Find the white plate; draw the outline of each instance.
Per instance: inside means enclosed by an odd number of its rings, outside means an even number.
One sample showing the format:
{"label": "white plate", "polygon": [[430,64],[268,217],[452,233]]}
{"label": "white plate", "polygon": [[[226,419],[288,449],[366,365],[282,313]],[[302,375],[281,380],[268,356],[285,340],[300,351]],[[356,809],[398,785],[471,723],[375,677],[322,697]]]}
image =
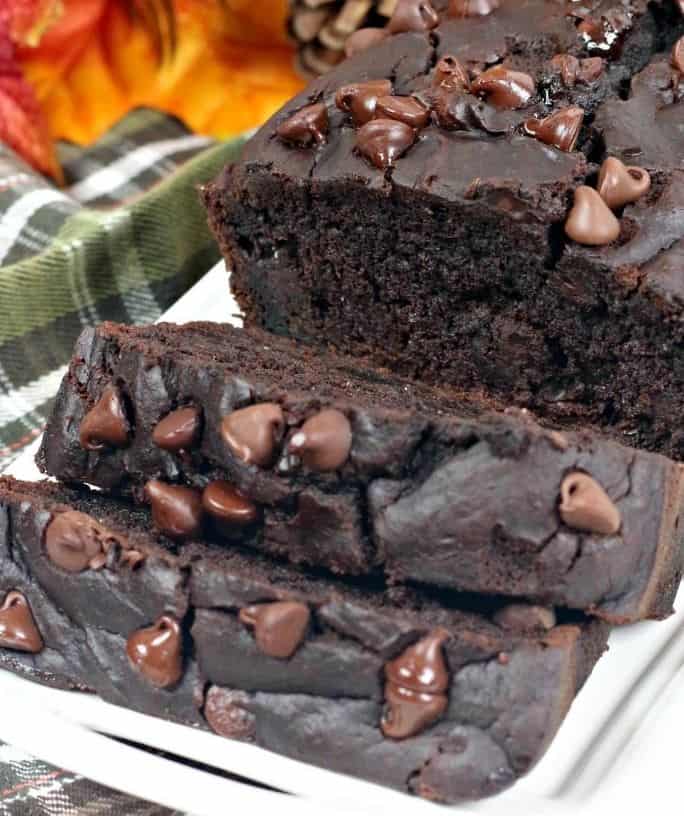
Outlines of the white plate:
{"label": "white plate", "polygon": [[[445,813],[523,816],[561,814],[609,816],[623,809],[628,814],[660,803],[681,809],[678,777],[684,724],[684,615],[681,611],[663,623],[643,623],[613,632],[610,651],[601,661],[576,700],[554,743],[536,768],[508,792],[485,802],[448,809],[285,758],[261,749],[122,709],[85,695],[48,689],[0,670],[0,696],[4,702],[0,724],[0,738],[40,758],[126,792],[196,816],[220,816],[246,808],[274,808],[279,816],[309,816],[391,812],[395,816]],[[220,265],[212,270],[163,317],[180,323],[195,319],[225,321],[240,325],[238,308],[229,294],[225,269]],[[205,771],[112,740],[117,736],[205,764]],[[10,471],[21,479],[39,478],[31,458],[35,447],[14,463]],[[292,794],[288,796],[228,779],[212,770],[229,772]],[[684,607],[684,590],[676,606]]]}

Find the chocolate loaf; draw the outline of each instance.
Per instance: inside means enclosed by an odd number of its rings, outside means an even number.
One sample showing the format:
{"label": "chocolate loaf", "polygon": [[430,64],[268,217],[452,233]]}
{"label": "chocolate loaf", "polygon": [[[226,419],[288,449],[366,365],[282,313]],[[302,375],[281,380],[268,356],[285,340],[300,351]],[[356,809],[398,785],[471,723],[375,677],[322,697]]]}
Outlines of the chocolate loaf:
{"label": "chocolate loaf", "polygon": [[680,265],[684,235],[684,155],[682,151],[684,46],[671,47],[684,32],[684,19],[676,3],[605,0],[582,3],[525,0],[426,2],[402,0],[384,38],[316,81],[272,118],[245,148],[243,157],[203,191],[210,221],[232,270],[232,289],[250,321],[269,330],[372,357],[379,364],[424,381],[479,389],[559,423],[569,418],[623,435],[624,443],[684,458],[684,437],[679,419],[684,409]]}
{"label": "chocolate loaf", "polygon": [[227,546],[232,542],[345,575],[379,576],[394,583],[418,583],[454,591],[508,596],[583,611],[615,623],[668,615],[681,577],[683,552],[679,523],[682,495],[682,468],[659,455],[635,451],[588,433],[545,431],[524,413],[493,413],[475,398],[425,387],[361,365],[357,360],[307,349],[285,339],[213,324],[198,323],[180,327],[167,324],[134,328],[109,323],[82,333],[37,457],[41,470],[66,482],[87,482],[150,504],[156,526],[171,541],[190,541],[202,533]]}
{"label": "chocolate loaf", "polygon": [[234,548],[231,552],[198,541],[169,548],[163,538],[151,532],[147,512],[85,490],[76,491],[50,483],[22,483],[0,478],[0,665],[40,681],[95,692],[105,699],[148,714],[211,729],[226,737],[251,741],[276,752],[442,802],[481,798],[500,792],[531,767],[547,747],[577,692],[606,646],[607,624],[528,605],[493,606],[485,613],[468,612],[418,591],[389,590],[380,584],[331,581]]}

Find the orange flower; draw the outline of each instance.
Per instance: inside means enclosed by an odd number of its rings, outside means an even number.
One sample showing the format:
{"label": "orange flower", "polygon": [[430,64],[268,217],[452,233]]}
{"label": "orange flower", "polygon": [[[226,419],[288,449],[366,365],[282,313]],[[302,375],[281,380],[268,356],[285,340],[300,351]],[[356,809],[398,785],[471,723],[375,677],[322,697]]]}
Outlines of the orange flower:
{"label": "orange flower", "polygon": [[293,53],[285,38],[287,0],[175,0],[177,40],[175,50],[162,59],[143,17],[133,15],[124,0],[62,0],[63,12],[56,23],[46,31],[37,48],[23,47],[20,54],[23,67],[45,111],[53,136],[87,144],[98,137],[130,109],[142,105],[160,108],[180,117],[195,131],[220,137],[232,135],[259,124],[300,88],[302,83],[292,67]]}

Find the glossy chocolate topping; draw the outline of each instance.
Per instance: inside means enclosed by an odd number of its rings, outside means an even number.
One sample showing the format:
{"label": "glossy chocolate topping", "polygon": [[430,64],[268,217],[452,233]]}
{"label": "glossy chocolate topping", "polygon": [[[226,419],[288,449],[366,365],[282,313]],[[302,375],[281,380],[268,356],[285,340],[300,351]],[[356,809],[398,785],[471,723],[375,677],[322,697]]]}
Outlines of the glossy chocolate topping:
{"label": "glossy chocolate topping", "polygon": [[44,647],[43,639],[39,631],[27,600],[22,593],[15,591],[10,591],[6,596],[0,608],[0,647],[23,652],[35,654],[41,652]]}
{"label": "glossy chocolate topping", "polygon": [[240,610],[239,617],[244,624],[253,628],[256,642],[260,650],[268,656],[281,659],[287,659],[295,653],[305,637],[310,618],[309,608],[303,603],[284,601],[246,607]]}
{"label": "glossy chocolate topping", "polygon": [[334,471],[343,466],[348,459],[352,443],[352,434],[350,422],[344,414],[337,409],[325,409],[307,420],[292,437],[288,446],[289,453],[299,457],[307,468],[318,471]]}
{"label": "glossy chocolate topping", "polygon": [[588,474],[579,471],[568,474],[561,484],[559,512],[564,523],[573,528],[601,535],[614,535],[619,532],[621,524],[621,517],[618,509],[600,484]]}
{"label": "glossy chocolate topping", "polygon": [[182,539],[191,538],[199,534],[202,526],[203,514],[202,495],[199,490],[179,485],[165,483],[158,480],[150,480],[145,487],[145,493],[151,507],[153,520],[157,528],[163,533],[171,538]]}
{"label": "glossy chocolate topping", "polygon": [[387,709],[381,723],[381,728],[385,736],[395,739],[404,739],[420,733],[442,716],[448,705],[447,693],[450,682],[449,672],[441,648],[450,635],[445,629],[437,628],[385,666],[385,698]]}
{"label": "glossy chocolate topping", "polygon": [[565,231],[567,236],[578,243],[591,246],[601,246],[609,244],[617,239],[620,234],[620,223],[596,190],[583,184],[575,190],[574,203],[565,225]]}
{"label": "glossy chocolate topping", "polygon": [[317,103],[305,107],[294,113],[277,127],[277,135],[285,141],[301,147],[309,147],[315,144],[323,144],[329,128],[329,119],[326,106],[322,103]]}
{"label": "glossy chocolate topping", "polygon": [[225,442],[236,457],[246,463],[266,467],[272,465],[278,450],[283,435],[285,422],[282,408],[276,403],[260,403],[233,412],[222,419],[221,434]]}
{"label": "glossy chocolate topping", "polygon": [[152,626],[141,629],[130,635],[127,641],[126,650],[129,661],[151,685],[160,688],[168,688],[177,684],[182,677],[182,636],[179,622],[170,615],[162,615]]}
{"label": "glossy chocolate topping", "polygon": [[539,140],[566,152],[572,152],[575,146],[584,120],[584,112],[582,108],[574,106],[557,111],[542,120],[534,119],[528,119],[525,123],[525,130]]}
{"label": "glossy chocolate topping", "polygon": [[361,154],[379,169],[386,169],[394,164],[414,143],[416,136],[414,129],[403,122],[390,119],[374,119],[363,126],[357,133],[357,148]]}
{"label": "glossy chocolate topping", "polygon": [[611,209],[617,209],[638,200],[647,193],[651,185],[651,179],[649,173],[642,168],[624,165],[618,158],[610,157],[604,161],[600,171],[597,187],[597,191],[601,197]]}
{"label": "glossy chocolate topping", "polygon": [[473,80],[471,87],[473,93],[484,95],[489,103],[499,108],[515,109],[525,106],[535,92],[535,80],[528,74],[499,65],[485,71]]}
{"label": "glossy chocolate topping", "polygon": [[378,98],[392,95],[392,85],[389,80],[379,79],[345,85],[337,90],[335,100],[337,107],[351,114],[356,125],[363,125],[374,117]]}
{"label": "glossy chocolate topping", "polygon": [[470,89],[470,78],[466,69],[463,65],[456,57],[447,55],[441,58],[434,69],[431,83],[433,88],[442,87],[449,90],[466,91]]}
{"label": "glossy chocolate topping", "polygon": [[202,505],[205,511],[214,518],[232,525],[243,526],[253,523],[259,516],[257,505],[237,490],[229,481],[219,480],[210,483],[204,490],[202,494]]}
{"label": "glossy chocolate topping", "polygon": [[202,413],[199,408],[192,406],[187,406],[176,409],[164,417],[155,427],[152,436],[154,444],[167,451],[176,453],[182,450],[188,450],[195,446],[199,440],[202,420]]}
{"label": "glossy chocolate topping", "polygon": [[118,391],[113,385],[109,385],[104,390],[99,400],[82,420],[80,428],[80,438],[81,446],[87,450],[98,451],[106,447],[121,448],[128,444],[130,428],[122,399]]}
{"label": "glossy chocolate topping", "polygon": [[415,129],[421,129],[427,125],[430,117],[430,110],[419,100],[409,96],[386,96],[378,98],[374,115],[379,118],[386,118],[401,121]]}
{"label": "glossy chocolate topping", "polygon": [[439,16],[429,0],[398,0],[396,8],[387,26],[387,30],[393,34],[412,31],[428,31],[436,27],[439,23]]}
{"label": "glossy chocolate topping", "polygon": [[50,561],[67,572],[78,573],[90,568],[99,568],[105,564],[103,558],[111,545],[117,538],[113,533],[105,528],[89,515],[73,510],[68,510],[56,514],[46,528],[45,535],[45,550]]}

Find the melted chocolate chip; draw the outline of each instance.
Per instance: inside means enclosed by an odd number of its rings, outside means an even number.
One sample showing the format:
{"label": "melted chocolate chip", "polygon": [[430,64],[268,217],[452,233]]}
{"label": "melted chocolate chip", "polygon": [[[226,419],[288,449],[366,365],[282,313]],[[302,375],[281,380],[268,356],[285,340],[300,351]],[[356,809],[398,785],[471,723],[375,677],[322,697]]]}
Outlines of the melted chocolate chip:
{"label": "melted chocolate chip", "polygon": [[277,126],[276,133],[282,140],[300,147],[309,147],[315,144],[320,144],[324,142],[329,129],[329,119],[327,109],[324,103],[317,103],[305,107],[296,112]]}
{"label": "melted chocolate chip", "polygon": [[236,457],[247,464],[253,464],[266,468],[273,464],[284,432],[285,421],[282,409],[277,403],[260,403],[233,412],[223,418],[221,428],[222,438]]}
{"label": "melted chocolate chip", "polygon": [[499,8],[500,4],[499,0],[450,0],[448,11],[449,16],[458,18],[469,17],[486,16]]}
{"label": "melted chocolate chip", "polygon": [[163,615],[152,626],[138,630],[129,636],[126,646],[126,650],[129,661],[152,685],[158,688],[166,688],[176,685],[182,676],[182,638],[179,622],[170,615]]}
{"label": "melted chocolate chip", "polygon": [[201,493],[195,489],[178,485],[169,484],[156,480],[150,480],[145,487],[145,494],[151,505],[153,521],[156,527],[164,534],[172,538],[180,539],[191,538],[199,534],[202,526],[203,513]]}
{"label": "melted chocolate chip", "polygon": [[489,103],[500,108],[516,109],[524,106],[534,94],[536,86],[534,80],[529,74],[509,69],[502,65],[498,65],[483,72],[471,83],[471,90],[475,93],[485,95]]}
{"label": "melted chocolate chip", "polygon": [[29,605],[24,595],[16,591],[10,591],[6,596],[0,610],[0,648],[4,648],[34,654],[41,652],[44,647],[44,642],[35,622]]}
{"label": "melted chocolate chip", "polygon": [[521,603],[516,603],[504,607],[496,612],[493,617],[494,623],[506,630],[525,633],[531,633],[551,630],[556,624],[556,616],[553,608]]}
{"label": "melted chocolate chip", "polygon": [[347,39],[345,43],[345,56],[350,57],[366,50],[384,40],[388,36],[389,32],[382,28],[361,28],[351,34]]}
{"label": "melted chocolate chip", "polygon": [[673,66],[680,74],[684,74],[684,37],[681,37],[675,44],[672,49],[671,60]]}
{"label": "melted chocolate chip", "polygon": [[390,119],[374,119],[366,124],[358,131],[356,144],[360,153],[378,168],[383,170],[388,168],[412,146],[416,137],[415,131],[403,122]]}
{"label": "melted chocolate chip", "polygon": [[392,34],[413,31],[428,31],[436,27],[439,23],[439,16],[429,0],[398,0],[395,10],[387,26],[387,30]]}
{"label": "melted chocolate chip", "polygon": [[561,483],[559,512],[564,523],[572,528],[601,535],[614,535],[618,533],[621,525],[621,517],[618,509],[600,484],[588,474],[579,471],[568,474]]}
{"label": "melted chocolate chip", "polygon": [[620,223],[596,190],[587,186],[580,186],[575,190],[574,203],[565,225],[565,231],[567,236],[578,243],[591,246],[602,246],[612,243],[620,236]]}
{"label": "melted chocolate chip", "polygon": [[451,90],[464,92],[469,90],[470,86],[470,79],[467,70],[459,60],[454,56],[446,55],[440,59],[435,67],[431,83],[433,87],[441,87]]}
{"label": "melted chocolate chip", "polygon": [[360,83],[354,83],[343,86],[336,92],[335,101],[338,108],[351,114],[354,121],[357,125],[363,125],[374,117],[378,98],[392,95],[392,83],[388,80],[382,79],[380,80],[372,80]]}
{"label": "melted chocolate chip", "polygon": [[118,391],[113,385],[109,385],[104,390],[99,400],[86,415],[80,424],[80,444],[85,450],[98,451],[106,447],[120,448],[126,446],[129,440],[130,428],[126,415],[122,399]]}
{"label": "melted chocolate chip", "polygon": [[407,649],[397,658],[385,665],[385,698],[387,710],[381,722],[381,728],[384,735],[390,738],[400,740],[416,735],[439,719],[446,709],[448,702],[449,674],[442,651],[442,646],[449,636],[446,630],[438,628]]}
{"label": "melted chocolate chip", "polygon": [[155,427],[152,436],[152,440],[156,446],[170,452],[177,452],[190,449],[196,445],[200,437],[202,412],[199,408],[192,406],[187,406],[176,409],[164,417]]}
{"label": "melted chocolate chip", "polygon": [[423,129],[427,124],[430,117],[430,110],[417,99],[410,96],[386,96],[378,98],[375,111],[375,117],[392,119],[403,122],[415,129]]}
{"label": "melted chocolate chip", "polygon": [[335,409],[325,409],[308,419],[292,437],[288,446],[288,452],[300,458],[308,468],[320,472],[333,471],[342,467],[348,459],[352,442],[352,434],[350,422],[343,413]]}
{"label": "melted chocolate chip", "polygon": [[431,95],[432,107],[436,121],[440,127],[449,130],[469,130],[471,126],[471,101],[475,98],[464,95],[462,91],[443,88],[436,88]]}
{"label": "melted chocolate chip", "polygon": [[586,84],[591,84],[600,78],[604,70],[605,64],[603,59],[599,57],[585,58],[580,60],[579,70],[577,76],[578,83]]}
{"label": "melted chocolate chip", "polygon": [[600,171],[597,187],[597,191],[601,197],[611,209],[617,209],[629,203],[635,202],[649,191],[651,184],[650,174],[642,168],[625,166],[618,158],[610,157],[604,161]]}
{"label": "melted chocolate chip", "polygon": [[217,480],[207,485],[202,494],[202,503],[204,510],[214,518],[232,525],[243,526],[253,523],[258,518],[258,508],[253,502],[241,493],[229,481]]}
{"label": "melted chocolate chip", "polygon": [[309,608],[303,603],[284,601],[246,607],[240,610],[239,617],[242,623],[254,628],[255,638],[258,647],[265,654],[275,658],[286,659],[294,654],[304,639],[310,618]]}
{"label": "melted chocolate chip", "polygon": [[525,122],[525,129],[528,134],[547,144],[552,145],[566,152],[571,152],[575,147],[584,119],[584,109],[574,106],[560,110],[541,120],[529,119]]}
{"label": "melted chocolate chip", "polygon": [[56,514],[46,528],[45,535],[45,548],[49,560],[61,569],[71,573],[80,573],[88,568],[95,569],[102,568],[106,562],[106,553],[111,545],[116,540],[116,536],[88,515],[77,511],[70,510]]}
{"label": "melted chocolate chip", "polygon": [[145,555],[139,551],[134,549],[128,549],[122,551],[119,559],[119,563],[133,570],[137,569],[141,565],[143,564],[146,559]]}

